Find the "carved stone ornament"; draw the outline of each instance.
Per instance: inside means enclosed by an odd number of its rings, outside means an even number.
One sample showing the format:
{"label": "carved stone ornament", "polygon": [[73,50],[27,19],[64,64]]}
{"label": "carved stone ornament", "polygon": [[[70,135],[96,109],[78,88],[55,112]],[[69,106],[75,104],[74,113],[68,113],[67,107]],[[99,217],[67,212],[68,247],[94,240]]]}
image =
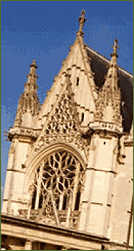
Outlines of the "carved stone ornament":
{"label": "carved stone ornament", "polygon": [[104,112],[105,109],[108,105],[112,107],[113,111],[113,115],[112,122],[115,122],[116,125],[121,124],[120,104],[120,90],[117,88],[113,91],[110,85],[110,80],[109,82],[107,81],[105,86],[103,86],[99,93],[98,98],[96,102],[96,110],[95,119],[101,121],[99,120],[103,120]]}
{"label": "carved stone ornament", "polygon": [[32,139],[36,139],[38,137],[39,131],[40,130],[35,130],[31,128],[28,128],[20,126],[19,127],[15,128],[17,127],[10,128],[9,132],[8,133],[8,138],[11,140],[15,135],[23,137],[28,137]]}
{"label": "carved stone ornament", "polygon": [[71,89],[71,85],[69,82],[66,89],[62,95],[61,95],[60,99],[55,106],[56,107],[52,107],[52,111],[51,111],[49,116],[47,125],[45,129],[40,136],[40,138],[36,147],[35,148],[35,152],[39,151],[42,147],[49,145],[47,144],[52,144],[56,142],[63,141],[61,142],[71,143],[75,144],[80,150],[84,150],[85,148],[85,142],[83,138],[81,138],[80,125],[80,123],[78,119],[78,114],[76,105],[73,99],[73,94]]}
{"label": "carved stone ornament", "polygon": [[[106,79],[104,84],[100,90],[98,94],[98,98],[96,101],[96,110],[95,119],[100,121],[104,119],[105,121],[105,115],[109,121],[110,122],[112,122],[116,124],[117,125],[122,125],[121,108],[120,109],[121,103],[120,104],[121,97],[120,88],[119,90],[118,85],[117,68],[118,70],[117,61],[117,56],[118,58],[117,52],[117,48],[118,48],[117,44],[117,40],[115,40],[115,43],[113,47],[113,52],[111,55],[112,57],[109,66],[108,72],[106,76]],[[107,106],[109,110],[108,112],[107,110]]]}
{"label": "carved stone ornament", "polygon": [[32,220],[39,221],[45,223],[76,229],[78,224],[80,212],[80,202],[81,194],[83,190],[85,179],[85,169],[77,158],[72,154],[66,151],[56,151],[52,153],[47,157],[36,167],[33,178],[29,187],[30,194],[29,199],[28,206],[27,210],[19,210],[20,217],[30,218]]}
{"label": "carved stone ornament", "polygon": [[30,72],[27,76],[27,83],[23,86],[25,87],[24,91],[21,95],[19,99],[18,107],[17,110],[17,114],[15,119],[14,126],[18,126],[21,125],[23,117],[23,114],[27,113],[25,112],[30,112],[32,116],[34,116],[38,114],[40,109],[40,105],[39,100],[37,93],[38,86],[37,85],[36,80],[38,77],[36,74],[36,70],[37,66],[35,65],[36,61],[34,59],[32,63],[30,66]]}

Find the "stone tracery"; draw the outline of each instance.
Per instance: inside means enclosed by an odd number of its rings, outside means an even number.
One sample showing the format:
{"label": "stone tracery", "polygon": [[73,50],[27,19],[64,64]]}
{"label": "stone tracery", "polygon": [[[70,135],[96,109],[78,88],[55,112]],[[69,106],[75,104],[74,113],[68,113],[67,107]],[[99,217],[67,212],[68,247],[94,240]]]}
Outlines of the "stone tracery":
{"label": "stone tracery", "polygon": [[73,96],[74,95],[72,91],[70,79],[68,75],[66,77],[66,87],[64,91],[60,97],[55,107],[52,107],[51,113],[49,117],[48,122],[45,128],[45,129],[40,136],[39,140],[35,148],[35,151],[38,152],[42,147],[55,143],[55,141],[59,142],[60,141],[64,141],[68,143],[72,143],[82,150],[85,150],[85,142],[81,137],[80,126],[79,115],[78,117],[77,107],[75,102]]}
{"label": "stone tracery", "polygon": [[28,216],[32,219],[36,219],[46,223],[51,223],[67,227],[69,224],[72,228],[76,228],[78,223],[80,205],[80,201],[81,193],[84,181],[84,176],[85,171],[83,167],[77,158],[70,153],[64,150],[60,151],[56,151],[51,154],[41,162],[41,164],[37,167],[31,187],[32,187],[32,191],[30,205],[31,208]]}

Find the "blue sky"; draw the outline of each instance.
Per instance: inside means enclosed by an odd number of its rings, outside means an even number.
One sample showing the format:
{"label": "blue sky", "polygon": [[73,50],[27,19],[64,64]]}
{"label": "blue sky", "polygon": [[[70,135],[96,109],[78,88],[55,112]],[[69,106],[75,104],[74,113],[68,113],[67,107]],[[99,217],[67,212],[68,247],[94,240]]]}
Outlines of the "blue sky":
{"label": "blue sky", "polygon": [[11,142],[3,141],[4,135],[4,131],[7,131],[10,126],[12,126],[14,121],[19,97],[24,89],[24,85],[27,80],[26,76],[29,72],[29,66],[34,58],[36,59],[38,67],[37,74],[39,76],[38,83],[39,86],[38,93],[41,103],[43,102],[47,91],[53,83],[54,76],[58,74],[62,64],[62,62],[66,57],[69,51],[69,46],[74,43],[79,26],[78,25],[78,20],[81,10],[85,8],[86,14],[85,16],[87,20],[83,29],[85,33],[84,39],[85,43],[95,50],[109,59],[112,51],[111,47],[116,37],[118,39],[120,48],[118,51],[118,65],[133,74],[133,1],[45,1],[2,1],[1,4],[1,86],[1,141],[2,139],[1,148],[2,153],[1,156],[1,178],[2,192],[4,186],[6,166],[7,166],[8,152]]}

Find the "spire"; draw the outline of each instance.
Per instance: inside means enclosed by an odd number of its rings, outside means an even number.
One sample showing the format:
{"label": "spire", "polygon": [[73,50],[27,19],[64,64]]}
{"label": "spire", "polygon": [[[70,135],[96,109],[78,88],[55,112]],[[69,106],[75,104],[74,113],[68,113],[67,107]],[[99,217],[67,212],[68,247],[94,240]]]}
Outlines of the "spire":
{"label": "spire", "polygon": [[28,112],[29,113],[33,116],[38,114],[40,105],[39,103],[39,99],[37,93],[38,86],[37,85],[37,80],[38,76],[36,75],[36,71],[37,65],[35,64],[36,62],[34,59],[32,63],[30,66],[30,71],[28,75],[27,76],[27,80],[26,84],[24,84],[25,89],[24,90],[24,91],[20,97],[18,106],[17,113],[14,125],[20,125],[22,121],[22,115]]}
{"label": "spire", "polygon": [[109,56],[111,56],[111,59],[108,72],[106,78],[106,83],[108,84],[104,84],[108,86],[110,85],[113,91],[114,94],[114,89],[118,89],[117,82],[117,68],[118,70],[117,61],[117,56],[118,58],[117,52],[117,48],[119,48],[119,47],[118,45],[117,47],[118,41],[116,38],[113,46],[111,46],[113,49],[113,53]]}
{"label": "spire", "polygon": [[39,66],[35,65],[36,61],[34,59],[32,63],[30,66],[30,72],[31,73],[27,74],[27,82],[24,86],[25,88],[24,93],[26,94],[30,94],[28,95],[35,93],[36,93],[37,88],[38,89],[37,85],[36,80],[38,77],[36,74],[36,68]]}
{"label": "spire", "polygon": [[78,21],[79,19],[79,31],[77,32],[77,36],[82,36],[83,38],[84,32],[82,30],[85,22],[86,20],[85,16],[84,18],[85,12],[85,10],[82,10],[81,13],[81,17],[79,17]]}
{"label": "spire", "polygon": [[96,112],[95,119],[101,121],[108,121],[117,124],[121,124],[120,102],[120,91],[118,87],[118,83],[117,72],[118,68],[117,63],[117,56],[118,58],[117,52],[117,48],[119,48],[117,45],[118,41],[116,38],[114,45],[112,46],[113,50],[113,52],[111,55],[111,60],[109,66],[108,73],[107,71],[106,79],[104,84],[100,90],[98,96],[98,98],[96,102]]}
{"label": "spire", "polygon": [[114,68],[118,68],[117,63],[118,54],[117,56],[117,50],[119,47],[118,45],[117,47],[118,41],[119,40],[115,39],[113,47],[112,45],[111,48],[113,48],[113,53],[109,56],[111,56],[111,59],[109,69],[111,66],[111,69],[114,65]]}

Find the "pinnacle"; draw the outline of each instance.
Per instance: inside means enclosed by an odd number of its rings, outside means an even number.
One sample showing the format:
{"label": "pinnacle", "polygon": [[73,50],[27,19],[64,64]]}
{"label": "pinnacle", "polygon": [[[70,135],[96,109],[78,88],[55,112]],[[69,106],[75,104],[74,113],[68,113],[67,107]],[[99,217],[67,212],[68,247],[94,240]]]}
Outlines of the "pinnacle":
{"label": "pinnacle", "polygon": [[113,49],[113,53],[110,55],[111,57],[110,67],[114,67],[113,66],[116,68],[118,68],[117,63],[118,53],[117,55],[117,50],[119,47],[118,45],[117,47],[118,41],[116,38],[113,46],[111,46]]}
{"label": "pinnacle", "polygon": [[113,49],[113,53],[111,54],[112,58],[114,56],[118,57],[117,53],[117,49],[121,47],[117,46],[118,42],[118,40],[116,38],[113,46],[111,46]]}
{"label": "pinnacle", "polygon": [[77,32],[77,36],[82,36],[83,38],[84,32],[82,30],[85,22],[86,20],[85,16],[84,18],[85,12],[85,10],[82,10],[81,13],[81,15],[78,20],[79,20],[79,31]]}
{"label": "pinnacle", "polygon": [[33,63],[29,66],[32,67],[38,68],[37,64],[36,66],[35,63],[36,65],[36,60],[35,59],[31,62]]}
{"label": "pinnacle", "polygon": [[[113,51],[113,52],[111,55],[112,58],[111,59],[109,67],[105,80],[105,82],[101,89],[99,93],[97,102],[96,103],[96,118],[100,120],[106,119],[107,118],[108,120],[108,115],[106,115],[107,111],[107,106],[109,105],[112,107],[113,111],[113,113],[111,110],[111,121],[116,123],[121,124],[120,107],[119,101],[120,99],[120,91],[118,87],[117,68],[118,70],[117,61],[117,56],[118,58],[117,52],[117,48],[120,48],[116,45],[118,44],[118,40],[116,38],[113,47],[112,45]],[[102,103],[104,104],[102,108]]]}
{"label": "pinnacle", "polygon": [[[104,86],[107,85],[107,86],[110,85],[110,87],[113,89],[111,90],[118,89],[114,87],[116,86],[117,88],[117,70],[118,68],[117,63],[117,59],[118,55],[117,54],[117,50],[119,47],[117,46],[118,42],[118,41],[116,38],[113,47],[112,45],[113,51],[113,53],[111,55],[112,58],[111,59],[109,67],[106,78],[106,82],[105,82]],[[107,81],[108,77],[110,79],[110,83],[108,82]]]}
{"label": "pinnacle", "polygon": [[38,78],[36,74],[36,70],[37,66],[36,64],[36,60],[33,60],[31,65],[30,66],[30,72],[27,76],[27,83],[25,84],[24,85],[25,88],[24,91],[20,97],[18,106],[17,111],[17,115],[15,121],[15,125],[20,125],[23,121],[23,115],[28,112],[30,112],[32,116],[37,115],[39,111],[40,106],[39,99],[37,94],[37,90],[38,86],[37,85],[37,81],[36,79]]}
{"label": "pinnacle", "polygon": [[36,62],[35,58],[32,63],[34,66]]}
{"label": "pinnacle", "polygon": [[23,92],[28,91],[29,93],[31,92],[32,94],[32,91],[36,92],[37,88],[37,83],[36,79],[39,77],[36,75],[36,71],[37,65],[35,65],[36,61],[37,60],[33,60],[32,64],[30,66],[30,72],[27,76],[28,80],[27,78],[27,83],[23,86],[25,86],[25,91]]}

